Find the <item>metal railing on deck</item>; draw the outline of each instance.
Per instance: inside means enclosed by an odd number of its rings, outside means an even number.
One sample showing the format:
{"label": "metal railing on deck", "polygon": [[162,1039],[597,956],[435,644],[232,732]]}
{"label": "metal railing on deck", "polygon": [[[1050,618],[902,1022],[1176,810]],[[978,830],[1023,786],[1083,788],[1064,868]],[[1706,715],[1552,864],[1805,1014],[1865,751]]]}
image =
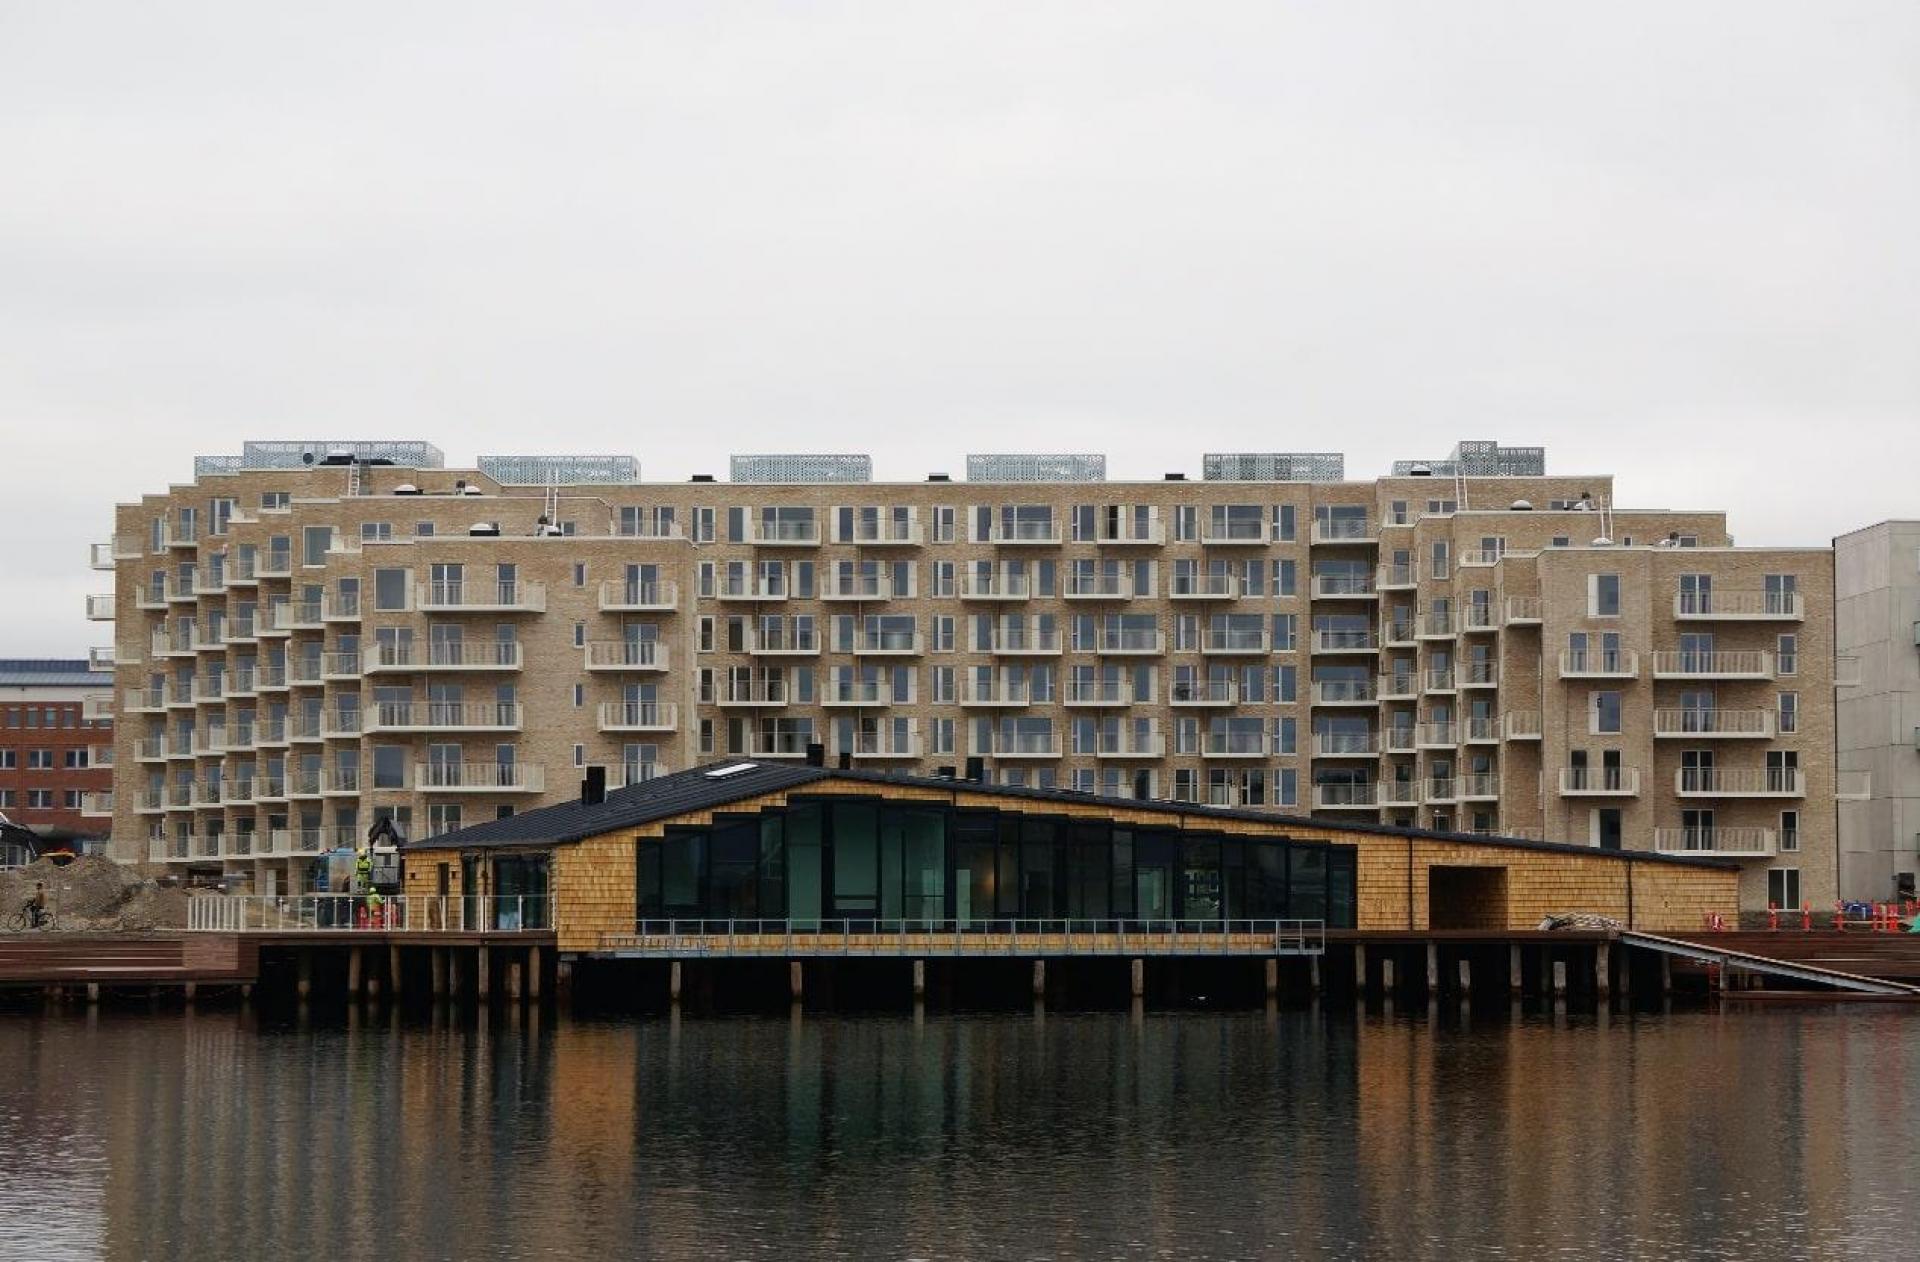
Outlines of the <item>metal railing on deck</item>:
{"label": "metal railing on deck", "polygon": [[792,957],[797,956],[995,956],[1018,957],[1073,955],[1319,955],[1325,950],[1325,921],[1316,919],[1172,920],[1094,919],[854,920],[663,919],[637,921],[635,933],[602,933],[600,949],[625,955],[648,956]]}
{"label": "metal railing on deck", "polygon": [[366,895],[338,894],[302,895],[204,895],[191,898],[188,905],[188,930],[216,932],[474,932],[549,932],[553,927],[552,898],[544,895],[467,896],[399,895],[374,899]]}

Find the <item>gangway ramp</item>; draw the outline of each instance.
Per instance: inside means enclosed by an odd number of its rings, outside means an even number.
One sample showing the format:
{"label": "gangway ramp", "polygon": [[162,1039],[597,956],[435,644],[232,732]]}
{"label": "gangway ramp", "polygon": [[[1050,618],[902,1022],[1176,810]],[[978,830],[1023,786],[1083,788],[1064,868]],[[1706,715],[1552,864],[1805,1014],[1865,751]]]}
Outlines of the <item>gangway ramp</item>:
{"label": "gangway ramp", "polygon": [[1817,984],[1852,993],[1920,999],[1920,986],[1846,972],[1813,964],[1772,957],[1696,939],[1682,939],[1623,929],[1617,936],[1622,944],[1717,966],[1724,970],[1733,969],[1805,983]]}

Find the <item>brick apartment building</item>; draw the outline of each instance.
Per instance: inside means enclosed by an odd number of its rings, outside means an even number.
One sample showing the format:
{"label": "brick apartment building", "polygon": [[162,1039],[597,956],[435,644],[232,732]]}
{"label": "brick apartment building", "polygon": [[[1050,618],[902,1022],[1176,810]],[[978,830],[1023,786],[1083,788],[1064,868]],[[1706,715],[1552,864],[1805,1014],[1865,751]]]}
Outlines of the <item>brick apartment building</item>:
{"label": "brick apartment building", "polygon": [[1547,475],[1541,450],[1476,443],[1357,482],[1330,453],[1207,456],[1202,478],[1113,483],[1100,456],[969,456],[966,478],[874,483],[865,456],[736,456],[729,481],[646,482],[625,457],[482,457],[474,469],[450,470],[428,443],[249,443],[241,456],[201,458],[193,481],[121,506],[94,563],[115,576],[89,613],[115,624],[118,853],[273,891],[303,887],[313,858],[390,815],[416,839],[574,795],[584,766],[604,765],[614,787],[721,756],[798,760],[818,741],[832,760],[928,774],[980,757],[991,781],[1741,860],[1745,904],[1828,902],[1835,887],[1832,549],[1736,548],[1722,511],[1617,507],[1610,475]]}
{"label": "brick apartment building", "polygon": [[[53,840],[99,840],[109,835],[112,819],[113,732],[110,708],[113,674],[92,668],[88,660],[0,659],[0,815]],[[0,863],[18,863],[23,855],[4,854]]]}

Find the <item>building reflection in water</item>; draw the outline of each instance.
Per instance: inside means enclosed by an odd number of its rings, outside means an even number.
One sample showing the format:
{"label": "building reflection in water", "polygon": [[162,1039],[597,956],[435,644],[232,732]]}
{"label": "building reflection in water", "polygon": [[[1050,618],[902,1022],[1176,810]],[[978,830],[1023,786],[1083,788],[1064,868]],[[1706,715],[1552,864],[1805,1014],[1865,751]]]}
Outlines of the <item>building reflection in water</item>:
{"label": "building reflection in water", "polygon": [[1920,1100],[1903,1089],[1920,1068],[1920,1031],[1901,1013],[1797,1011],[1469,1022],[1318,1013],[706,1019],[582,1022],[508,1014],[481,1028],[457,1019],[358,1015],[347,1022],[275,1025],[228,1012],[13,1015],[0,1028],[10,1072],[0,1096],[0,1245],[38,1240],[42,1257],[362,1257],[631,1256],[690,1259],[792,1250],[851,1256],[1359,1256],[1769,1256],[1902,1247],[1919,1226],[1907,1166],[1920,1140]]}

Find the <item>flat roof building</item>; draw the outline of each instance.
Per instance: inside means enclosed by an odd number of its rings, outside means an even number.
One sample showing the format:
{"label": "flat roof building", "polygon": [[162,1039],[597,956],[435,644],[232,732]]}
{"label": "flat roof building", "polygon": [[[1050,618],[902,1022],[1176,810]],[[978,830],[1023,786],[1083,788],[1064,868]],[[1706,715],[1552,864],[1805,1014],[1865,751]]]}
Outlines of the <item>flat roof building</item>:
{"label": "flat roof building", "polygon": [[1839,806],[1840,896],[1869,901],[1913,898],[1920,865],[1920,521],[1885,521],[1838,537],[1835,541],[1837,639],[1846,674],[1837,696],[1838,767],[1845,792]]}
{"label": "flat roof building", "polygon": [[534,484],[504,482],[482,470],[396,464],[386,447],[343,464],[316,462],[214,472],[118,508],[113,541],[95,550],[115,584],[89,607],[114,625],[121,731],[114,836],[121,853],[274,891],[300,887],[314,857],[391,816],[416,840],[573,796],[586,766],[604,767],[616,787],[725,757],[797,762],[815,742],[856,767],[927,775],[977,759],[994,785],[1239,808],[1738,861],[1745,905],[1830,903],[1835,891],[1832,550],[1736,548],[1719,510],[1618,508],[1610,476],[1549,474],[1539,450],[1461,443],[1450,468],[1348,482],[1327,453],[1209,455],[1206,480],[1108,481],[1104,458],[1074,455],[968,457],[971,480],[873,481],[863,458],[767,456],[739,469],[754,481],[573,481],[549,474],[604,466],[549,456]]}
{"label": "flat roof building", "polygon": [[[54,839],[103,839],[109,834],[113,817],[112,772],[115,751],[111,707],[113,680],[109,663],[77,659],[0,659],[0,813],[16,824]],[[0,854],[0,864],[21,861],[25,856]]]}

